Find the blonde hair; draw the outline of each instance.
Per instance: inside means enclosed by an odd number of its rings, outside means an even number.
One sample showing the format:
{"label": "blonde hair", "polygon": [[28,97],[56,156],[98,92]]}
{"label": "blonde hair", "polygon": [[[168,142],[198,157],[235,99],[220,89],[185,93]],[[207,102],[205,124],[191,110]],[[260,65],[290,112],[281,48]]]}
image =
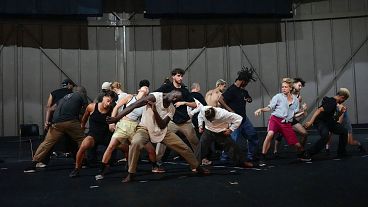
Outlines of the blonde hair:
{"label": "blonde hair", "polygon": [[347,100],[350,96],[350,91],[346,88],[340,88],[338,92],[337,91],[337,95],[342,96],[344,96]]}
{"label": "blonde hair", "polygon": [[121,89],[121,83],[116,81],[111,84],[111,88],[112,90],[115,89]]}
{"label": "blonde hair", "polygon": [[293,88],[293,79],[289,78],[283,78],[282,81],[282,83],[286,83],[287,84],[292,88]]}
{"label": "blonde hair", "polygon": [[228,84],[227,83],[225,80],[221,79],[220,79],[216,81],[216,87],[218,87],[220,85]]}

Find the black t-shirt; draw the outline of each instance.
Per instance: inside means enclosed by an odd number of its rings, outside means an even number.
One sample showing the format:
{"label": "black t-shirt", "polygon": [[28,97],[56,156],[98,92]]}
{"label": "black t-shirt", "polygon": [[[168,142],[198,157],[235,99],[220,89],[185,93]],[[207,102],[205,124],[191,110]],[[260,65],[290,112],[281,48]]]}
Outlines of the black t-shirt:
{"label": "black t-shirt", "polygon": [[52,123],[58,123],[73,120],[79,120],[79,115],[82,108],[87,104],[87,100],[81,96],[79,92],[75,92],[65,96],[61,99],[59,101],[56,108],[53,116]]}
{"label": "black t-shirt", "polygon": [[61,88],[56,90],[55,90],[51,92],[52,100],[52,102],[51,106],[58,102],[61,99],[66,95],[72,93],[73,93],[72,89],[65,88]]}
{"label": "black t-shirt", "polygon": [[235,84],[232,84],[222,95],[227,105],[237,114],[243,117],[246,117],[246,100],[247,98],[251,98],[247,90],[241,88],[236,86]]}
{"label": "black t-shirt", "polygon": [[197,92],[191,92],[192,97],[198,100],[203,106],[207,106],[207,104],[205,100],[205,99],[201,93]]}
{"label": "black t-shirt", "polygon": [[336,122],[335,117],[335,116],[337,105],[336,99],[332,97],[324,97],[322,101],[322,104],[318,107],[323,107],[324,111],[319,114],[316,120],[318,121],[331,122]]}
{"label": "black t-shirt", "polygon": [[[172,82],[169,84],[165,84],[156,90],[154,91],[157,92],[168,93],[176,89],[179,89],[182,93],[183,98],[180,100],[177,101],[194,102],[194,100],[192,96],[186,87],[187,86],[182,85],[181,88],[175,88],[175,87]],[[173,122],[177,124],[180,124],[185,122],[189,120],[190,118],[187,112],[187,106],[185,105],[183,105],[176,108],[175,113],[173,118]]]}

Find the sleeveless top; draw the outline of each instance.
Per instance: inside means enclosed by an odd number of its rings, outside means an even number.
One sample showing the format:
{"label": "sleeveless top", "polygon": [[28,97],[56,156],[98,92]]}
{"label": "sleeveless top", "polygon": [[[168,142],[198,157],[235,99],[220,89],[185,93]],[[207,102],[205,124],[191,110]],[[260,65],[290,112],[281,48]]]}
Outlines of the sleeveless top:
{"label": "sleeveless top", "polygon": [[[136,108],[131,112],[127,115],[126,116],[129,120],[138,122],[142,115],[143,111],[143,110],[145,106],[143,106],[139,108]],[[128,106],[136,102],[137,100],[135,95],[126,105],[127,106]]]}
{"label": "sleeveless top", "polygon": [[[167,125],[165,129],[160,129],[155,120],[154,115],[152,109],[146,106],[144,106],[141,120],[140,125],[147,128],[151,141],[151,142],[156,143],[161,142],[164,138],[167,132]],[[149,93],[155,96],[156,100],[155,105],[158,113],[162,119],[163,119],[168,116],[169,116],[172,121],[175,112],[175,108],[173,104],[171,103],[167,109],[163,105],[163,93],[159,92],[152,92],[154,93]]]}
{"label": "sleeveless top", "polygon": [[95,106],[95,108],[92,114],[90,115],[89,120],[89,135],[90,133],[99,134],[105,134],[110,132],[109,129],[109,127],[106,121],[106,117],[109,116],[111,116],[111,110],[110,110],[106,113],[101,113],[98,108],[98,103],[96,103]]}

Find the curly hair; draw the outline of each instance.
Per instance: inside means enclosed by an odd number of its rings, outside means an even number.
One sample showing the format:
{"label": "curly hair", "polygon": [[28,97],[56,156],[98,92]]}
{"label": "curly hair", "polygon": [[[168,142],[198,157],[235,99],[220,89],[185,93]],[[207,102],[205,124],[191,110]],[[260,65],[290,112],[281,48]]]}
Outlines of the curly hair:
{"label": "curly hair", "polygon": [[256,77],[255,79],[254,74],[255,72],[253,68],[243,67],[242,68],[238,73],[238,76],[236,80],[246,81],[247,82],[256,81]]}

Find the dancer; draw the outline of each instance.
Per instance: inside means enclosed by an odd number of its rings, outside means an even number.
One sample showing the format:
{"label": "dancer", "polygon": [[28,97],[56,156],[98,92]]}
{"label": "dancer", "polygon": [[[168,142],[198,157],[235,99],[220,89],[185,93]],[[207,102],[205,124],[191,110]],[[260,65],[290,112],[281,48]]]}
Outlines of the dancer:
{"label": "dancer", "polygon": [[[349,117],[347,109],[345,112],[341,113],[340,117],[338,119],[338,123],[340,123],[348,132],[348,140],[347,144],[355,146],[357,146],[358,151],[363,154],[367,153],[365,149],[357,139],[354,139],[352,131],[352,126]],[[332,135],[330,132],[328,144],[327,142],[326,146],[326,150],[327,154],[329,154],[329,150],[331,143],[332,139]],[[336,110],[337,113],[339,113],[339,103],[338,106]],[[343,108],[342,106],[341,108]]]}
{"label": "dancer", "polygon": [[295,114],[299,112],[299,101],[296,95],[291,94],[292,86],[292,80],[289,78],[284,78],[282,81],[282,86],[281,90],[282,92],[275,95],[270,102],[270,104],[266,107],[255,110],[255,115],[258,116],[263,112],[272,111],[271,116],[268,123],[268,131],[265,139],[263,143],[261,158],[259,165],[262,166],[266,165],[265,161],[267,153],[270,147],[273,136],[277,133],[280,132],[283,136],[289,145],[295,147],[298,152],[299,152],[298,157],[301,161],[310,161],[310,159],[305,152],[303,146],[299,142],[293,129],[291,124]]}
{"label": "dancer", "polygon": [[223,145],[225,151],[229,154],[231,158],[237,166],[248,167],[252,165],[246,161],[245,156],[240,156],[240,151],[238,147],[231,137],[231,133],[239,127],[242,121],[242,117],[235,113],[229,112],[226,110],[221,108],[209,106],[202,107],[198,116],[198,122],[203,123],[204,121],[205,128],[203,128],[203,124],[199,124],[199,129],[202,134],[201,140],[202,163],[207,165],[212,163],[207,158],[211,144],[215,142],[218,144]]}
{"label": "dancer", "polygon": [[110,141],[112,134],[106,121],[106,117],[111,115],[112,110],[110,106],[116,96],[116,93],[112,91],[107,91],[103,97],[101,102],[97,103],[92,103],[88,105],[81,122],[81,127],[85,128],[87,121],[89,121],[89,130],[80,147],[77,153],[77,157],[75,165],[75,169],[70,173],[69,177],[75,177],[79,176],[80,170],[82,166],[82,162],[85,156],[85,153],[87,150],[99,145],[103,145],[107,146]]}
{"label": "dancer", "polygon": [[[112,83],[110,87],[112,91],[113,91],[117,94],[117,98],[116,103],[120,100],[124,98],[126,95],[127,97],[127,93],[123,92],[122,90],[122,86],[120,82],[115,81],[115,82]],[[108,90],[108,88],[106,84],[106,89],[104,90]]]}
{"label": "dancer", "polygon": [[238,76],[235,81],[222,95],[219,100],[220,104],[226,109],[239,115],[243,117],[240,127],[233,132],[231,135],[235,142],[241,135],[248,140],[248,149],[247,158],[251,167],[255,164],[251,162],[257,161],[255,156],[258,145],[258,137],[256,131],[248,118],[246,114],[246,103],[252,102],[252,99],[249,95],[248,91],[244,89],[250,81],[257,81],[253,76],[254,72],[253,69],[244,68],[238,72]]}
{"label": "dancer", "polygon": [[339,112],[336,117],[339,117],[346,111],[346,107],[342,103],[348,99],[350,95],[349,89],[345,88],[340,88],[334,97],[323,97],[322,103],[319,107],[314,113],[310,120],[305,123],[304,126],[307,129],[315,124],[321,137],[308,151],[312,156],[320,152],[326,145],[328,141],[330,132],[339,135],[339,141],[337,153],[337,158],[342,158],[346,156],[346,147],[348,136],[348,130],[341,125],[341,124],[337,122],[335,113],[337,107]]}
{"label": "dancer", "polygon": [[[132,138],[135,133],[138,124],[141,118],[143,112],[144,106],[136,108],[131,112],[125,116],[116,124],[115,131],[107,148],[103,156],[100,171],[99,169],[99,174],[95,176],[96,180],[104,179],[104,176],[108,170],[109,166],[108,164],[113,150],[119,146],[123,147],[123,151],[126,152],[126,157],[128,162],[128,157],[129,149],[128,145],[132,140]],[[136,95],[128,94],[125,98],[119,101],[115,107],[112,113],[112,117],[116,117],[118,109],[125,105],[127,107],[132,104],[144,97],[149,93],[148,87],[144,86],[137,90],[140,92]],[[150,141],[145,146],[152,164],[152,172],[157,173],[161,173],[165,171],[156,164],[156,157],[155,150]]]}
{"label": "dancer", "polygon": [[70,136],[72,139],[78,143],[78,146],[80,146],[85,136],[79,120],[79,115],[81,111],[87,104],[87,93],[84,87],[80,86],[75,88],[75,92],[65,96],[58,102],[53,115],[52,123],[49,129],[45,139],[39,146],[34,156],[31,164],[26,168],[24,170],[25,173],[35,172],[37,163],[43,161],[57,141],[63,136],[66,135]]}
{"label": "dancer", "polygon": [[129,164],[128,175],[122,182],[129,182],[133,180],[135,176],[138,159],[139,159],[140,151],[150,140],[154,143],[163,143],[167,146],[181,155],[189,164],[192,170],[195,170],[202,174],[210,173],[207,170],[199,166],[199,163],[190,148],[174,133],[168,130],[168,124],[173,117],[175,112],[175,106],[172,104],[182,99],[182,92],[178,90],[173,90],[168,93],[154,92],[130,105],[115,117],[108,117],[108,123],[115,123],[135,109],[140,107],[145,106],[140,123],[137,128],[136,133],[132,139],[129,154]]}
{"label": "dancer", "polygon": [[[175,113],[172,120],[169,122],[168,127],[171,132],[175,133],[179,131],[184,135],[189,142],[192,149],[198,160],[200,160],[200,143],[194,128],[191,121],[190,117],[188,114],[187,107],[195,108],[198,106],[192,96],[186,87],[183,83],[183,77],[185,73],[184,69],[176,68],[171,73],[173,82],[171,83],[163,84],[160,88],[155,91],[158,92],[168,93],[174,90],[180,90],[183,96],[174,103],[176,108]],[[156,152],[158,161],[160,161],[165,152],[166,147],[160,143],[156,147]]]}
{"label": "dancer", "polygon": [[222,79],[220,79],[216,81],[216,88],[213,89],[208,91],[205,96],[205,99],[207,103],[209,106],[220,107],[221,105],[219,102],[219,98],[220,98],[222,94],[225,90],[227,83],[227,82]]}
{"label": "dancer", "polygon": [[[302,103],[301,89],[305,86],[305,82],[303,79],[299,78],[294,78],[293,81],[293,85],[292,94],[296,96],[298,96],[297,97],[299,101],[299,111],[294,117],[291,123],[294,131],[298,133],[301,137],[300,143],[304,148],[307,138],[308,134],[306,130],[303,126],[299,121],[301,118],[306,116],[307,105]],[[278,158],[279,157],[278,150],[282,138],[281,134],[277,134],[275,140],[274,149],[274,153],[273,151],[274,158]]]}

